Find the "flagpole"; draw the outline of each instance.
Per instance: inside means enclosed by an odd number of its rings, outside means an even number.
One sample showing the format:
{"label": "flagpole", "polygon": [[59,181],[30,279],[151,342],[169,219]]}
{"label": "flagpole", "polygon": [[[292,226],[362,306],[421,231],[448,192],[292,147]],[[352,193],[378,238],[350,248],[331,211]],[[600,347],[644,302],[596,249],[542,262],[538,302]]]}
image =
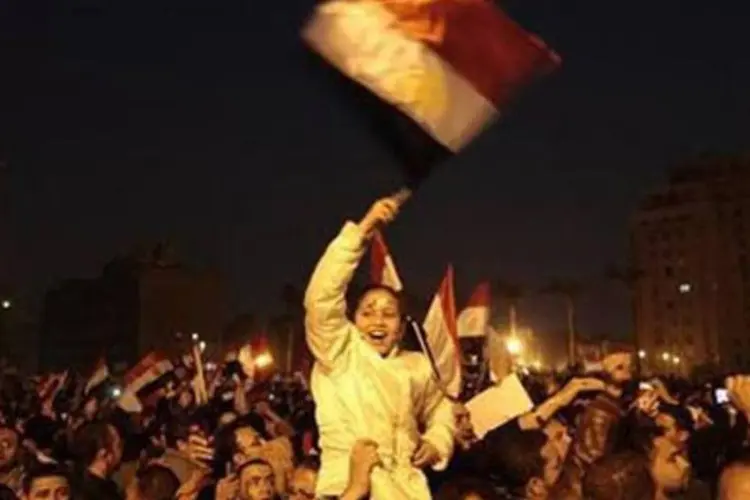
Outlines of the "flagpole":
{"label": "flagpole", "polygon": [[415,320],[410,317],[409,321],[411,324],[418,341],[423,352],[427,357],[430,363],[434,375],[439,388],[448,399],[453,402],[457,402],[457,397],[449,394],[445,382],[443,381],[438,369],[433,353],[429,346],[426,342],[422,335],[422,332]]}
{"label": "flagpole", "polygon": [[412,189],[407,187],[403,187],[395,192],[391,197],[396,200],[400,206],[410,199],[413,193]]}

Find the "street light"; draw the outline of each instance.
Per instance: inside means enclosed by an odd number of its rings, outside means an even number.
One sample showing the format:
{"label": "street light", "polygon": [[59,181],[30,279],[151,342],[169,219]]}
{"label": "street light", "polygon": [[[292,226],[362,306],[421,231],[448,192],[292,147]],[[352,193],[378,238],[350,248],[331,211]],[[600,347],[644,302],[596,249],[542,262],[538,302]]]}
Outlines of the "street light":
{"label": "street light", "polygon": [[269,366],[273,363],[273,357],[268,353],[262,353],[255,358],[255,363],[256,367],[261,368],[265,368]]}
{"label": "street light", "polygon": [[506,343],[506,347],[508,351],[511,355],[517,356],[522,352],[523,348],[522,342],[518,338],[512,337],[507,339]]}

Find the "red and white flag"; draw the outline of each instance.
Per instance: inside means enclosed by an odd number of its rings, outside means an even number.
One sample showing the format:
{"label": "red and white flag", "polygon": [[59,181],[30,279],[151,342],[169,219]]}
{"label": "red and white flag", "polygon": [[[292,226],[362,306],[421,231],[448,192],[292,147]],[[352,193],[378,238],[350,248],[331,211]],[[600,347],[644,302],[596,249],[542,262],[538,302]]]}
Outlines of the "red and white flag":
{"label": "red and white flag", "polygon": [[457,397],[461,388],[461,354],[457,333],[453,267],[449,266],[438,290],[434,297],[423,324],[427,345],[431,352],[437,372],[448,395],[452,397]]}
{"label": "red and white flag", "polygon": [[371,255],[371,279],[373,283],[381,284],[389,287],[397,291],[401,291],[403,287],[399,277],[389,250],[381,233],[377,230],[373,236],[370,249]]}
{"label": "red and white flag", "polygon": [[[490,123],[504,112],[507,104],[530,81],[555,69],[561,59],[537,37],[525,31],[489,0],[329,0],[321,3],[304,29],[302,35],[307,44],[334,68],[377,98],[368,107],[380,105],[405,119],[398,121],[370,113],[372,118],[382,124],[380,131],[407,168],[419,168],[417,175],[426,176],[425,165],[414,166],[421,156],[428,162],[441,160],[447,155],[456,153],[469,143]],[[425,139],[401,137],[421,133]]]}
{"label": "red and white flag", "polygon": [[57,393],[63,388],[68,377],[68,371],[46,375],[42,378],[37,386],[37,393],[41,401],[53,400]]}
{"label": "red and white flag", "polygon": [[490,315],[490,304],[491,300],[489,283],[483,282],[476,287],[470,298],[467,307],[463,309],[458,317],[457,324],[458,334],[459,338],[478,337],[484,337],[488,328]]}
{"label": "red and white flag", "polygon": [[84,395],[88,395],[92,390],[104,382],[109,378],[110,374],[105,357],[101,357],[97,362],[97,364],[93,372],[87,381],[84,390]]}
{"label": "red and white flag", "polygon": [[173,369],[173,365],[171,361],[157,353],[151,352],[146,356],[127,372],[124,379],[125,383],[125,392],[130,392],[135,394],[149,384],[153,382]]}

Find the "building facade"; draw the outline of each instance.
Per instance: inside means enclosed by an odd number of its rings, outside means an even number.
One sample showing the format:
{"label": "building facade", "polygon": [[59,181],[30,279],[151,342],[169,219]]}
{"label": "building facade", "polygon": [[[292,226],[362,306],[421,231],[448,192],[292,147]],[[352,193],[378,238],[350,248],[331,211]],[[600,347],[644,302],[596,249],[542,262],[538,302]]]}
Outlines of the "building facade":
{"label": "building facade", "polygon": [[633,266],[639,271],[633,290],[636,332],[646,368],[652,371],[673,371],[688,373],[693,367],[713,362],[728,370],[750,369],[750,158],[714,158],[700,159],[676,169],[671,173],[667,185],[645,198],[631,220],[630,232]]}
{"label": "building facade", "polygon": [[112,366],[131,364],[150,351],[157,350],[169,355],[176,355],[187,348],[193,333],[198,333],[210,348],[218,348],[221,341],[221,333],[226,321],[225,296],[221,281],[216,273],[188,268],[170,257],[161,246],[152,251],[117,259],[108,264],[98,278],[83,280],[68,280],[48,292],[45,298],[40,336],[40,367],[44,370],[58,370],[68,368],[89,370],[100,356],[106,356]]}

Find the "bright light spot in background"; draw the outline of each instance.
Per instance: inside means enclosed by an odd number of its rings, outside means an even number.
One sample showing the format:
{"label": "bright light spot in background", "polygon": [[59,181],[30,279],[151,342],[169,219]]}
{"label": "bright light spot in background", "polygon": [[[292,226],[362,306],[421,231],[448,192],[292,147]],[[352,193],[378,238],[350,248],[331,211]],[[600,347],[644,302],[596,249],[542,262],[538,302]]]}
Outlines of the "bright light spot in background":
{"label": "bright light spot in background", "polygon": [[113,398],[119,398],[122,394],[122,392],[120,388],[119,387],[115,387],[111,389],[111,394]]}
{"label": "bright light spot in background", "polygon": [[204,341],[200,341],[200,343],[198,345],[201,352],[205,351],[206,347],[206,342]]}
{"label": "bright light spot in background", "polygon": [[513,355],[519,355],[523,349],[523,346],[520,340],[516,338],[509,338],[506,342],[506,346],[509,353]]}
{"label": "bright light spot in background", "polygon": [[665,361],[669,361],[671,357],[669,353],[666,352],[662,354],[662,360]]}
{"label": "bright light spot in background", "polygon": [[645,359],[646,357],[646,352],[643,350],[639,350],[638,355],[639,358],[641,359]]}
{"label": "bright light spot in background", "polygon": [[208,371],[212,371],[216,370],[217,366],[216,363],[212,362],[208,362],[207,364],[206,362],[206,370]]}
{"label": "bright light spot in background", "polygon": [[690,283],[681,283],[678,288],[680,293],[685,294],[691,292],[692,287]]}
{"label": "bright light spot in background", "polygon": [[268,353],[264,353],[259,355],[255,359],[255,365],[259,368],[264,368],[270,366],[273,362],[272,356]]}
{"label": "bright light spot in background", "polygon": [[191,337],[193,341],[197,341],[199,338],[199,334],[197,333],[192,333]]}
{"label": "bright light spot in background", "polygon": [[673,364],[678,365],[679,365],[681,361],[679,357],[677,356],[675,356],[672,360]]}
{"label": "bright light spot in background", "polygon": [[12,305],[11,301],[7,300],[3,300],[2,303],[2,308],[8,310],[6,309],[10,309]]}

